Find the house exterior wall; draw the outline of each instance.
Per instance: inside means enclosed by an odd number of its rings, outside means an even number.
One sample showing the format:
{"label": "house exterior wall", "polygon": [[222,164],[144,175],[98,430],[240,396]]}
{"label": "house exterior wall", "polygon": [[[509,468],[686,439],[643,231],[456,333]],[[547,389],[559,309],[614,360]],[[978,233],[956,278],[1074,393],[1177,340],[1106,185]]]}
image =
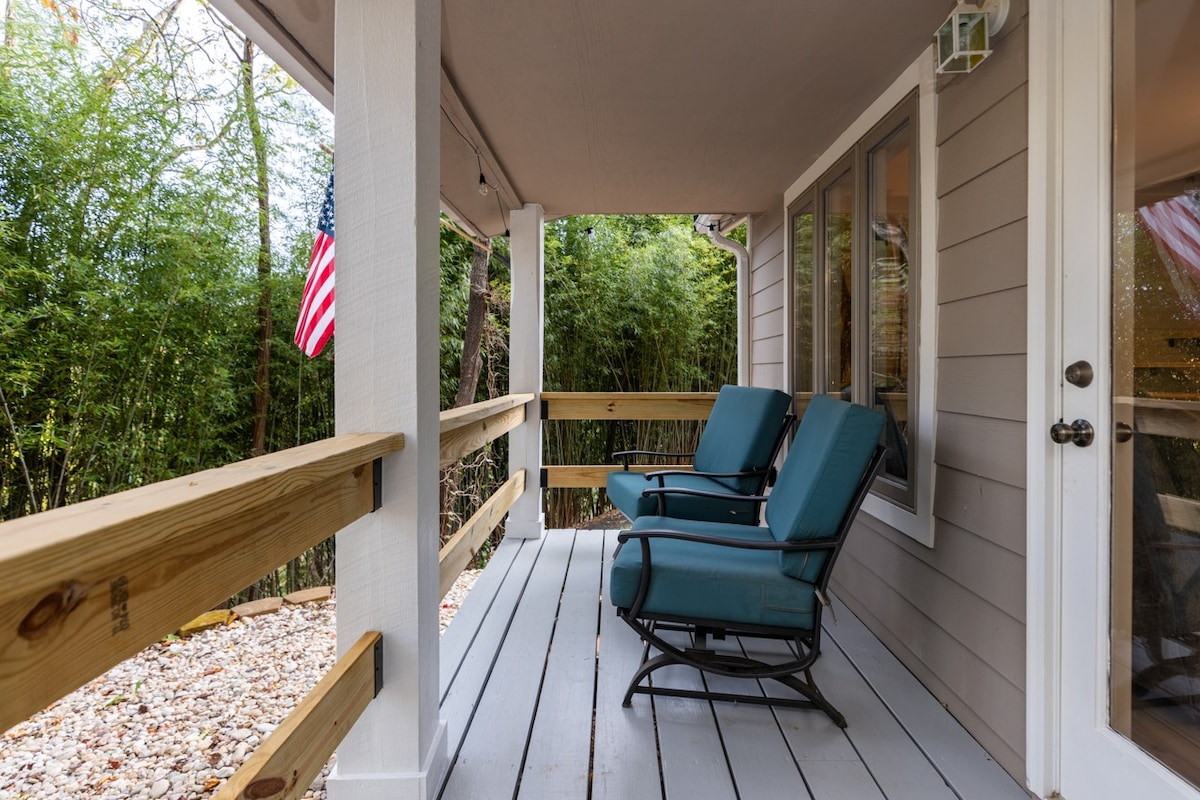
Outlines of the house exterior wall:
{"label": "house exterior wall", "polygon": [[[833,578],[836,593],[1016,779],[1025,782],[1025,561],[1026,273],[1028,21],[1019,18],[994,44],[994,55],[971,75],[939,78],[937,102],[937,268],[926,267],[921,280],[937,280],[935,491],[933,502],[934,547],[930,549],[868,514],[861,514]],[[778,210],[750,218],[753,363],[754,384],[785,388],[784,299],[787,292],[784,213]]]}
{"label": "house exterior wall", "polygon": [[788,285],[786,278],[787,260],[784,253],[785,233],[782,204],[773,211],[752,216],[748,221],[747,238],[750,255],[750,301],[751,362],[751,385],[787,390],[784,362],[786,357],[784,330],[786,323],[784,303]]}

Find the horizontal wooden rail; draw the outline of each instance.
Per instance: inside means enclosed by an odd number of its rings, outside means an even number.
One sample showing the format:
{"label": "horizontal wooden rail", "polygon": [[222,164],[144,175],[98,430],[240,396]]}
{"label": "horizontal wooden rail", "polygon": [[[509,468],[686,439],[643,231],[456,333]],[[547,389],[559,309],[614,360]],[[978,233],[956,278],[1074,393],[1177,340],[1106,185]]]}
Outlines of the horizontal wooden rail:
{"label": "horizontal wooden rail", "polygon": [[525,405],[535,398],[532,393],[512,394],[475,404],[440,412],[440,434],[439,465],[444,468],[480,448],[524,422],[526,418]]}
{"label": "horizontal wooden rail", "polygon": [[404,446],[401,434],[354,434],[341,436],[0,524],[0,697],[0,730],[5,730],[246,587],[266,573],[332,535],[376,506],[373,461]]}
{"label": "horizontal wooden rail", "polygon": [[439,552],[439,575],[440,597],[444,597],[457,578],[475,556],[481,546],[525,489],[525,469],[520,469],[508,479],[446,543]]}
{"label": "horizontal wooden rail", "polygon": [[[605,486],[608,473],[623,468],[619,465],[560,465],[544,467],[547,475],[546,488],[600,488]],[[629,471],[646,472],[667,469],[691,469],[691,464],[657,464],[653,465],[630,465]]]}
{"label": "horizontal wooden rail", "polygon": [[216,793],[217,800],[276,800],[301,798],[343,738],[377,693],[377,671],[381,669],[382,635],[378,632],[368,632],[358,640],[230,779]]}
{"label": "horizontal wooden rail", "polygon": [[1158,497],[1165,521],[1169,526],[1193,533],[1200,533],[1200,501],[1169,494],[1159,494]]}
{"label": "horizontal wooden rail", "polygon": [[1132,401],[1134,409],[1135,429],[1138,433],[1176,438],[1193,439],[1200,439],[1200,401],[1135,398]]}
{"label": "horizontal wooden rail", "polygon": [[547,404],[547,419],[591,420],[596,419],[637,420],[707,420],[717,397],[716,392],[696,393],[649,393],[626,392],[602,393],[543,392],[540,399]]}
{"label": "horizontal wooden rail", "polygon": [[444,436],[448,433],[508,410],[514,408],[525,405],[533,400],[535,396],[531,393],[509,394],[498,398],[440,412],[440,432]]}

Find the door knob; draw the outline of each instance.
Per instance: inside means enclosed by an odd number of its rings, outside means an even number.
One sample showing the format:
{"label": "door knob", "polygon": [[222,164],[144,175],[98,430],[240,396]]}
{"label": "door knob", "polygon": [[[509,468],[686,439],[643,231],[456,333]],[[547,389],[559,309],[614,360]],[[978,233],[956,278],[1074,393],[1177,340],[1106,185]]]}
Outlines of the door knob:
{"label": "door knob", "polygon": [[1084,360],[1080,360],[1066,367],[1064,371],[1064,376],[1067,382],[1080,388],[1088,387],[1092,382],[1094,377],[1094,371],[1090,363]]}
{"label": "door knob", "polygon": [[1079,419],[1069,424],[1060,421],[1051,426],[1050,433],[1051,440],[1059,444],[1072,443],[1080,447],[1085,447],[1090,445],[1094,439],[1095,433],[1091,424],[1087,420]]}

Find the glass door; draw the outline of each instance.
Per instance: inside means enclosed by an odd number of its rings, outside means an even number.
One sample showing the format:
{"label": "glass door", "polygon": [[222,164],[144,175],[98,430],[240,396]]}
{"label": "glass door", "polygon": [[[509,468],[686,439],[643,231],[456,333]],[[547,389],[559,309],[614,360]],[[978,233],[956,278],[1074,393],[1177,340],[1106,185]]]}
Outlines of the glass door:
{"label": "glass door", "polygon": [[1200,785],[1200,0],[1119,0],[1114,38],[1113,101],[1114,114],[1112,272],[1112,390],[1113,398],[1110,722],[1113,729],[1196,787]]}
{"label": "glass door", "polygon": [[[1064,201],[1063,352],[1062,420],[1051,433],[1061,443],[1063,567],[1062,740],[1062,795],[1067,798],[1114,797],[1198,798],[1200,783],[1200,44],[1200,0],[1113,0],[1111,20],[1099,15],[1096,52],[1111,52],[1110,97],[1095,96],[1097,110],[1112,112],[1111,138],[1089,134],[1086,102],[1072,97],[1071,77],[1087,74],[1071,62],[1071,44],[1065,47],[1064,140],[1097,141],[1094,168],[1109,180],[1089,178],[1087,159],[1064,154],[1064,184],[1070,200]],[[1102,240],[1092,252],[1084,240],[1100,219]],[[1091,445],[1079,441],[1084,418],[1096,424]],[[1067,11],[1065,40],[1079,19]],[[1088,197],[1089,180],[1096,189],[1096,201]],[[1086,263],[1090,251],[1099,269]]]}

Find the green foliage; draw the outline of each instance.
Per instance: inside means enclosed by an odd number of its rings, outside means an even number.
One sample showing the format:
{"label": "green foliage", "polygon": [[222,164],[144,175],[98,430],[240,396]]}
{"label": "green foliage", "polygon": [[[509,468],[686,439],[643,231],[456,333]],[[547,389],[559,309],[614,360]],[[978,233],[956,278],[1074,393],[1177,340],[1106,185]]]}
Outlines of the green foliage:
{"label": "green foliage", "polygon": [[[189,27],[176,24],[177,3],[138,13],[109,0],[90,0],[80,20],[35,3],[18,2],[0,59],[0,464],[0,518],[6,519],[238,460],[250,454],[254,412],[258,227],[254,143],[238,91],[237,39],[206,16]],[[692,231],[688,217],[572,217],[549,223],[546,234],[546,388],[578,391],[690,391],[715,389],[735,376],[735,260]],[[266,450],[276,450],[333,435],[333,349],[310,361],[291,342],[329,158],[313,144],[329,137],[329,124],[277,67],[267,66],[255,73],[255,99],[266,134],[272,196],[270,292],[274,325]],[[548,463],[600,463],[622,446],[687,449],[697,436],[697,425],[601,423],[548,424]],[[472,246],[450,231],[442,231],[440,397],[447,408],[457,392],[468,298]],[[497,236],[489,266],[489,288],[477,401],[508,392],[509,268],[507,240]],[[507,447],[503,438],[445,476],[443,528],[454,529],[507,477]],[[332,541],[266,577],[243,597],[332,580]],[[557,495],[551,502],[551,524],[567,524],[598,510],[603,499],[595,492]]]}
{"label": "green foliage", "polygon": [[[249,454],[255,348],[254,275],[257,212],[248,135],[236,94],[236,66],[212,62],[213,25],[199,42],[189,39],[173,18],[174,6],[142,15],[93,1],[79,22],[29,2],[14,7],[11,45],[0,50],[0,353],[0,518],[9,518],[241,459]],[[291,342],[312,233],[279,221],[274,227],[288,257],[274,277],[277,340],[269,450],[323,437],[332,429],[332,357],[307,362]],[[275,73],[259,77],[265,112],[275,129],[273,152],[298,146],[297,132],[307,132],[308,149],[322,131],[318,118]],[[273,183],[307,195],[305,220],[314,220],[330,159],[318,153],[290,159]]]}
{"label": "green foliage", "polygon": [[[689,216],[579,216],[551,222],[546,230],[546,281],[545,386],[546,390],[652,392],[717,390],[723,383],[736,382],[736,260],[693,231]],[[685,423],[587,422],[546,422],[546,462],[562,464],[606,463],[614,449],[692,450],[698,437],[698,425]],[[547,503],[548,525],[568,526],[604,510],[601,494],[583,490],[551,490]]]}

